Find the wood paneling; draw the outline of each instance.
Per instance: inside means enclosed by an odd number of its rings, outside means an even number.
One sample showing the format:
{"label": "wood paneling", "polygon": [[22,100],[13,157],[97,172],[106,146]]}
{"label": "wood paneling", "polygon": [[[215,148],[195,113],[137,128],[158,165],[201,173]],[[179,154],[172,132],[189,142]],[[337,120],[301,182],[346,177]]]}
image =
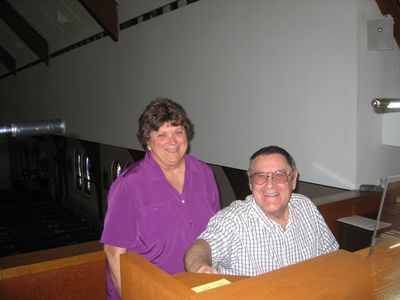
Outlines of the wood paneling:
{"label": "wood paneling", "polygon": [[331,230],[336,239],[339,240],[339,225],[337,219],[344,217],[355,215],[370,216],[376,214],[378,210],[381,196],[381,192],[367,192],[363,193],[356,193],[356,196],[349,198],[317,206],[321,214],[324,218],[328,226]]}

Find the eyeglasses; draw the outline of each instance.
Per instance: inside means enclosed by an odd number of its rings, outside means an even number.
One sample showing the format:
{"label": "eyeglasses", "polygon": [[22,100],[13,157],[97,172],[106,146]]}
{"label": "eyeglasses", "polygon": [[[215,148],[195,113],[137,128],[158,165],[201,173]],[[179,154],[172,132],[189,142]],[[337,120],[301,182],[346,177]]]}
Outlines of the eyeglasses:
{"label": "eyeglasses", "polygon": [[277,170],[279,171],[271,172],[261,172],[255,173],[250,176],[251,180],[254,184],[261,185],[267,182],[268,177],[270,177],[272,181],[273,184],[282,184],[287,182],[288,178],[291,174],[291,171],[288,175],[286,172]]}

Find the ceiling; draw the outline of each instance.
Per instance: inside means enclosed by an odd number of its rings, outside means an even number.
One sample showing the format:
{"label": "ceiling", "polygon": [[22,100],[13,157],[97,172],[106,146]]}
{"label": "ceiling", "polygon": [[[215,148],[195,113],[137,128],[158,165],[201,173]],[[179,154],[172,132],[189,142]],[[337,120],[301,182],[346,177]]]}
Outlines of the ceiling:
{"label": "ceiling", "polygon": [[[48,44],[48,53],[50,54],[69,46],[91,36],[105,31],[105,27],[100,25],[93,12],[89,13],[89,9],[81,3],[87,3],[99,6],[110,4],[116,7],[117,25],[136,17],[173,2],[180,2],[182,1],[160,0],[62,0],[0,0],[0,4],[5,2],[9,4]],[[0,18],[0,47],[15,60],[16,70],[25,66],[40,59],[36,52],[33,51],[30,46],[17,35],[16,31],[11,29],[10,22],[6,22],[4,18]],[[4,63],[0,63],[0,76],[11,73]],[[10,17],[16,19],[15,15]],[[31,33],[28,38],[32,36]]]}
{"label": "ceiling", "polygon": [[[45,63],[49,63],[49,57],[56,52],[99,33],[106,31],[114,41],[118,43],[118,25],[148,13],[152,13],[156,8],[179,7],[199,0],[70,0],[0,0],[0,79],[11,74],[17,74],[21,69],[41,59]],[[32,50],[32,46],[17,35],[16,30],[10,26],[10,21],[17,19],[18,17],[34,30],[28,33],[28,39],[37,34],[47,45],[46,53],[47,57],[40,56],[37,51]],[[394,36],[400,46],[400,1],[392,2],[381,0],[376,1],[383,15],[391,14],[395,21],[394,28]],[[110,4],[115,12],[115,30],[117,37],[115,38],[99,20],[99,16],[103,17],[107,14]],[[17,16],[5,12],[3,5],[9,6],[16,12]],[[88,5],[95,6],[103,12],[94,13],[88,9]],[[11,69],[7,57],[9,56],[14,64]]]}

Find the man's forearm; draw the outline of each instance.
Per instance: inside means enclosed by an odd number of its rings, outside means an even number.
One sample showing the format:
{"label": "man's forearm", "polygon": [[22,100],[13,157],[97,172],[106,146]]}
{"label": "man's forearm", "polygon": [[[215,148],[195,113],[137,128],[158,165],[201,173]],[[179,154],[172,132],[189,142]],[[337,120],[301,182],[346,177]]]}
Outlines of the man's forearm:
{"label": "man's forearm", "polygon": [[185,267],[188,272],[198,272],[201,267],[206,266],[211,266],[211,249],[209,245],[205,240],[199,239],[194,242],[188,250],[185,255]]}

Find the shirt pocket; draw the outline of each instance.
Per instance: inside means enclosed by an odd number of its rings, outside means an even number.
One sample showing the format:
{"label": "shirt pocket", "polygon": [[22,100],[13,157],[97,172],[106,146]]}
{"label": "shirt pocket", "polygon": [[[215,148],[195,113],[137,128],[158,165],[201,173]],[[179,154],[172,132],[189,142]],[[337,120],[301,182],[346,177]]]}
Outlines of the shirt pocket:
{"label": "shirt pocket", "polygon": [[144,232],[146,236],[153,238],[163,238],[176,232],[178,225],[177,218],[178,216],[174,213],[174,209],[172,205],[168,202],[164,202],[160,203],[155,203],[151,205],[145,206],[141,208],[140,215],[142,227],[142,232]]}
{"label": "shirt pocket", "polygon": [[193,223],[193,234],[197,237],[201,232],[205,230],[209,220],[215,213],[212,208],[210,201],[211,194],[204,192],[197,192],[192,194],[191,200],[188,205],[187,216],[188,220]]}
{"label": "shirt pocket", "polygon": [[301,248],[300,251],[300,257],[297,257],[296,259],[296,263],[299,262],[310,259],[316,256],[315,246],[313,245],[308,245],[306,246]]}
{"label": "shirt pocket", "polygon": [[213,210],[212,206],[214,201],[215,201],[214,198],[215,197],[212,193],[206,192],[194,192],[193,195],[194,202],[196,206],[200,208],[203,211],[208,213],[206,214],[212,214],[212,216],[215,212]]}

